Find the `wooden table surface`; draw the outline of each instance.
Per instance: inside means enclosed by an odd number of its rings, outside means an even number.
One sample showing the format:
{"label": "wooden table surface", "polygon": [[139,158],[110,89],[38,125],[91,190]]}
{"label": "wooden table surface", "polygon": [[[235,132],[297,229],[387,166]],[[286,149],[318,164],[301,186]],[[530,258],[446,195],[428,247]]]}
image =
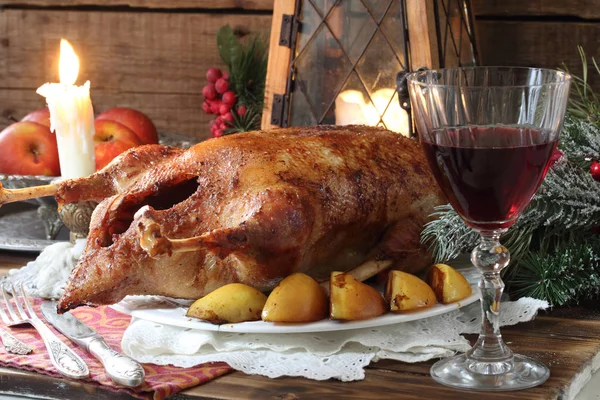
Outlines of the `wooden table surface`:
{"label": "wooden table surface", "polygon": [[[401,399],[480,399],[485,396],[492,397],[481,392],[464,392],[444,387],[433,381],[429,374],[430,362],[410,364],[387,360],[383,360],[368,367],[365,380],[347,383],[335,380],[315,381],[302,378],[284,378],[272,379],[260,376],[252,376],[239,372],[234,372],[170,397],[171,400],[208,399]],[[558,309],[549,313],[541,313],[534,321],[502,329],[504,339],[515,352],[539,358],[551,367],[551,376],[545,384],[539,387],[517,392],[497,392],[493,394],[493,399],[520,399],[535,400],[560,399],[575,377],[580,372],[600,353],[600,304],[595,303],[577,307]],[[23,393],[33,397],[43,395],[47,398],[70,399],[132,399],[129,395],[113,392],[83,383],[63,380],[39,374],[0,367],[0,393]],[[36,255],[0,251],[0,275],[11,268],[20,267]]]}

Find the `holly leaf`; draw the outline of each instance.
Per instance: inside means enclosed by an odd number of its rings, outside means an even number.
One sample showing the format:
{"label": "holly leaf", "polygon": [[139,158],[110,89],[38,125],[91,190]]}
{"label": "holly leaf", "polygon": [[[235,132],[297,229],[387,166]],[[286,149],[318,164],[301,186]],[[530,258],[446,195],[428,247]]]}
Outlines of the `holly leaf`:
{"label": "holly leaf", "polygon": [[217,44],[220,57],[230,70],[231,71],[232,67],[240,56],[243,50],[241,45],[234,33],[232,29],[229,25],[222,26],[217,33]]}

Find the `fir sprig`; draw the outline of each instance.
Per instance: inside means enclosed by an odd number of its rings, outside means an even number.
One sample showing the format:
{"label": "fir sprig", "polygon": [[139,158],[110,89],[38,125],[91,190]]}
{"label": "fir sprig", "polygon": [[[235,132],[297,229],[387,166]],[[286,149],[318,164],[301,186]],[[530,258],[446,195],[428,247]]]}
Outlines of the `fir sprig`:
{"label": "fir sprig", "polygon": [[582,243],[572,240],[562,244],[561,248],[555,249],[551,254],[540,252],[530,252],[521,260],[518,271],[510,282],[514,289],[514,294],[518,296],[528,296],[546,300],[553,306],[558,306],[579,300],[598,298],[600,294],[600,239],[592,238]]}
{"label": "fir sprig", "polygon": [[[600,121],[600,102],[598,97],[594,92],[588,81],[589,74],[587,57],[581,45],[577,47],[580,55],[582,67],[582,77],[572,75],[572,88],[571,95],[569,99],[569,111],[576,117],[594,122]],[[595,59],[592,56],[592,62],[595,72],[600,74],[600,69]],[[568,67],[563,63],[563,71],[569,72]]]}
{"label": "fir sprig", "polygon": [[242,105],[257,110],[262,110],[264,99],[264,93],[266,80],[268,53],[266,41],[263,35],[253,35],[248,38],[248,43],[242,43],[235,35],[232,29],[228,24],[219,29],[217,36],[217,43],[220,56],[229,69],[229,79],[231,87],[238,97],[238,105]]}

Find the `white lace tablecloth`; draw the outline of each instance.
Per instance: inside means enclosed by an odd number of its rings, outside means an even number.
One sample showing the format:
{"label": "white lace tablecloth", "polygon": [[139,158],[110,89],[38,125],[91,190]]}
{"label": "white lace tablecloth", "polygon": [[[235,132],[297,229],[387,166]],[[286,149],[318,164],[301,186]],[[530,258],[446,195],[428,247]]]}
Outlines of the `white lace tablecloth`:
{"label": "white lace tablecloth", "polygon": [[[318,333],[256,334],[213,332],[174,327],[134,318],[124,334],[122,344],[124,352],[143,363],[167,364],[185,367],[207,362],[224,361],[235,369],[250,374],[259,374],[274,378],[281,376],[300,376],[318,380],[334,378],[344,381],[364,379],[366,365],[381,359],[392,359],[405,362],[419,362],[435,358],[445,357],[470,349],[469,343],[461,334],[479,332],[481,314],[478,302],[460,310],[430,318],[382,327]],[[47,248],[37,259],[21,269],[11,271],[8,277],[12,282],[23,283],[31,295],[55,298],[62,294],[63,287],[70,271],[81,253],[82,243],[72,246],[67,243],[58,243]],[[546,302],[528,298],[523,298],[515,302],[503,302],[501,312],[501,324],[505,326],[531,320],[539,310],[549,307]],[[474,277],[466,274],[471,281]]]}
{"label": "white lace tablecloth", "polygon": [[[392,359],[405,362],[419,362],[467,351],[471,346],[461,334],[479,332],[481,310],[478,302],[459,310],[431,318],[382,327],[318,333],[258,334],[231,333],[185,329],[134,318],[124,334],[122,342],[123,350],[138,361],[187,367],[210,361],[224,361],[237,370],[250,374],[259,374],[273,378],[283,376],[300,376],[318,380],[334,378],[344,381],[364,379],[366,366],[380,359]],[[548,308],[547,302],[523,297],[515,302],[503,302],[501,314],[503,326],[531,320],[538,310]]]}

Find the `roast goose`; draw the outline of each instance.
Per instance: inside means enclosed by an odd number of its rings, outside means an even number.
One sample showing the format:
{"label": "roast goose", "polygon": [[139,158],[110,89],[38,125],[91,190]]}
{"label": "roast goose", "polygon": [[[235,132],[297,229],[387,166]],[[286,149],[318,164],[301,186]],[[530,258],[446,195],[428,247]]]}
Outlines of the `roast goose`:
{"label": "roast goose", "polygon": [[243,133],[205,141],[185,150],[157,145],[141,146],[125,152],[102,170],[89,177],[65,181],[57,185],[21,192],[3,191],[1,202],[29,196],[55,194],[59,204],[88,200],[100,201],[92,216],[88,240],[82,256],[71,274],[58,307],[63,312],[81,305],[101,305],[117,303],[127,295],[163,295],[177,298],[196,299],[227,283],[241,282],[262,290],[273,288],[281,279],[294,272],[304,272],[320,280],[327,279],[331,271],[353,271],[363,279],[392,264],[397,268],[414,272],[423,269],[430,261],[426,248],[420,244],[420,231],[434,209],[443,200],[418,143],[381,128],[358,126],[334,127],[321,126],[290,128]]}

